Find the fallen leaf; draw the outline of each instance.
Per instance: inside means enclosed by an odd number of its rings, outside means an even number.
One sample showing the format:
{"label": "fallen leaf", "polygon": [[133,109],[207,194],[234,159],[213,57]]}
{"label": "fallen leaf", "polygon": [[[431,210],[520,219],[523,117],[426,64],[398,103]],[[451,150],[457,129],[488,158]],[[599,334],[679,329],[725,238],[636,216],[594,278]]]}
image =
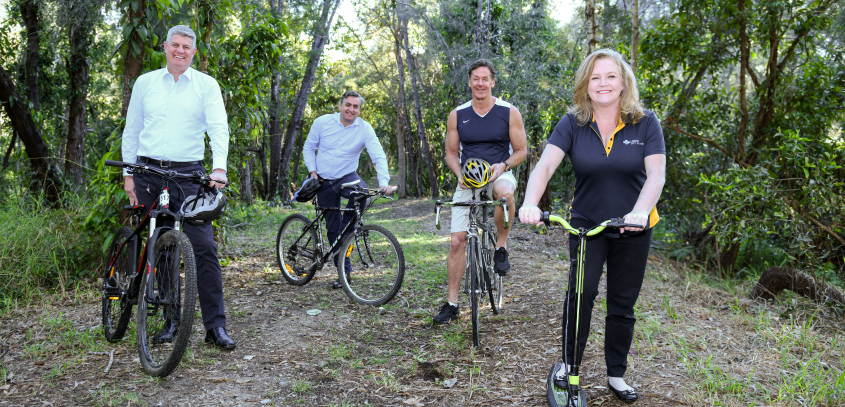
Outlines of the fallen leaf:
{"label": "fallen leaf", "polygon": [[[237,378],[236,383],[242,384],[247,383],[251,381],[251,379],[238,379]],[[256,401],[258,401],[257,399]]]}
{"label": "fallen leaf", "polygon": [[402,401],[405,405],[406,404],[417,407],[421,407],[424,406],[420,399],[415,397],[416,398],[410,398]]}
{"label": "fallen leaf", "polygon": [[247,355],[242,359],[247,360],[251,360],[256,356],[254,355]]}
{"label": "fallen leaf", "polygon": [[444,381],[444,387],[448,388],[452,388],[456,383],[457,382],[457,378],[454,378]]}

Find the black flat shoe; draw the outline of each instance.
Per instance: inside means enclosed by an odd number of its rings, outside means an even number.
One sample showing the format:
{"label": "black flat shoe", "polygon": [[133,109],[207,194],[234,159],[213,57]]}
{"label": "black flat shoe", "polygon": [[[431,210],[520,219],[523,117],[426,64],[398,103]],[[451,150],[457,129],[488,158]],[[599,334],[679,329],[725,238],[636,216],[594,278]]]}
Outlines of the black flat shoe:
{"label": "black flat shoe", "polygon": [[218,327],[208,330],[205,339],[205,343],[212,343],[216,347],[220,349],[227,350],[235,349],[236,345],[233,339],[229,337],[226,331],[225,327]]}
{"label": "black flat shoe", "polygon": [[621,391],[617,390],[610,385],[609,380],[607,384],[611,391],[616,397],[618,399],[623,402],[628,403],[632,403],[638,400],[638,394],[636,390],[627,390]]}

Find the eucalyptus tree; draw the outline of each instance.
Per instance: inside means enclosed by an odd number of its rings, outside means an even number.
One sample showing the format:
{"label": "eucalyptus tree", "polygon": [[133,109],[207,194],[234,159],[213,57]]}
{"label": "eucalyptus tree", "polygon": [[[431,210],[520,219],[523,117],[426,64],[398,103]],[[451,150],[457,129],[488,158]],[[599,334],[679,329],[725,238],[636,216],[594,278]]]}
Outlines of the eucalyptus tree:
{"label": "eucalyptus tree", "polygon": [[842,267],[842,252],[845,212],[841,140],[837,141],[836,123],[842,120],[845,100],[844,49],[830,43],[842,30],[833,23],[842,12],[842,3],[830,0],[808,3],[723,0],[695,1],[680,0],[667,2],[673,11],[654,20],[642,39],[640,73],[647,104],[662,112],[669,160],[667,192],[673,199],[663,200],[672,212],[683,213],[687,223],[687,241],[698,243],[704,254],[714,251],[718,254],[708,258],[716,268],[733,271],[741,249],[762,242],[778,242],[787,259],[824,259]]}

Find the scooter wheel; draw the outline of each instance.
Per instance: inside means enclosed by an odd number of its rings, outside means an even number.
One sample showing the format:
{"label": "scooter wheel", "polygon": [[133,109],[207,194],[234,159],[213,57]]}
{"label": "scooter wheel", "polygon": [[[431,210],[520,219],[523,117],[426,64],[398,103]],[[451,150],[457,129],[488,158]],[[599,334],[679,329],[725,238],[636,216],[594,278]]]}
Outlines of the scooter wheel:
{"label": "scooter wheel", "polygon": [[562,367],[563,363],[561,362],[556,362],[550,370],[547,380],[547,397],[550,407],[587,407],[587,401],[585,392],[579,387],[577,396],[570,398],[568,387],[561,387],[556,384],[554,378],[557,371]]}

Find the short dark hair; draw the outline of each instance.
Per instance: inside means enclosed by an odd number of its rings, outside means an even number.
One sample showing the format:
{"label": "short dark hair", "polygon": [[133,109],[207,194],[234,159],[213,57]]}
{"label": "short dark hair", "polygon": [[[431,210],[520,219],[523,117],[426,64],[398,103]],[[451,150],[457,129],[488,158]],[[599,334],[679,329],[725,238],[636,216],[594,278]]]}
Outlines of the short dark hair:
{"label": "short dark hair", "polygon": [[495,79],[497,72],[493,64],[490,60],[486,59],[479,59],[472,63],[469,67],[467,72],[468,74],[468,78],[472,77],[472,72],[476,69],[481,67],[485,67],[489,69],[491,73],[492,79],[496,80]]}
{"label": "short dark hair", "polygon": [[362,97],[359,93],[355,91],[349,90],[344,93],[341,98],[340,104],[342,105],[344,101],[347,97],[355,97],[359,98],[361,106],[362,108],[365,101],[364,97]]}

